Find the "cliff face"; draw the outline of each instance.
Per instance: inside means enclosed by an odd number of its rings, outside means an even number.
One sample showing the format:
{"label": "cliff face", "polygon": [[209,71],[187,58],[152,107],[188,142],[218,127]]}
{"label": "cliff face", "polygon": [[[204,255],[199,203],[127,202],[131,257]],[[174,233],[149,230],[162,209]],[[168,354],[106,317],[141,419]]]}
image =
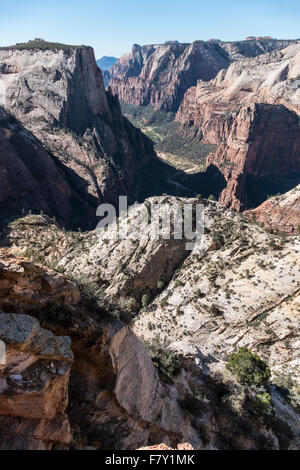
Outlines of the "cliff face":
{"label": "cliff face", "polygon": [[263,224],[266,229],[274,231],[279,231],[291,235],[299,233],[300,229],[300,187],[299,185],[287,193],[282,195],[275,196],[264,202],[262,205],[251,211],[246,211],[245,216],[258,222]]}
{"label": "cliff face", "polygon": [[39,119],[43,118],[50,122],[77,132],[82,132],[90,125],[93,117],[97,115],[110,118],[110,111],[103,85],[102,77],[95,62],[93,48],[83,47],[67,50],[62,49],[46,50],[20,50],[16,49],[0,50],[0,69],[1,73],[0,86],[0,104],[21,120],[26,121],[35,118]]}
{"label": "cliff face", "polygon": [[220,195],[220,201],[229,207],[240,210],[257,206],[267,197],[263,189],[271,194],[288,190],[299,183],[299,125],[300,101],[299,88],[300,44],[296,43],[281,51],[276,51],[251,59],[242,60],[231,65],[227,71],[221,71],[215,79],[208,83],[201,81],[187,91],[176,117],[189,137],[193,139],[218,145],[217,151],[208,157],[207,166],[209,172],[219,178],[224,177],[228,185]]}
{"label": "cliff face", "polygon": [[242,108],[232,122],[228,136],[225,142],[220,144],[215,153],[210,155],[207,160],[207,171],[218,178],[220,174],[225,178],[227,185],[220,195],[220,202],[236,210],[242,210],[256,205],[268,196],[264,193],[267,189],[266,184],[283,189],[289,188],[299,183],[300,173],[300,121],[297,115],[283,106],[278,106],[263,104],[255,104]]}
{"label": "cliff face", "polygon": [[120,193],[128,195],[131,200],[135,200],[143,182],[142,178],[138,181],[137,175],[142,168],[156,157],[150,140],[128,122],[122,115],[117,99],[104,89],[102,74],[95,61],[93,50],[88,47],[52,47],[45,42],[42,48],[26,49],[10,48],[0,50],[0,104],[21,121],[24,126],[34,134],[60,164],[70,185],[86,200],[94,213],[88,224],[82,222],[82,208],[77,205],[77,209],[73,211],[77,226],[94,227],[96,222],[95,209],[100,201],[116,202]]}
{"label": "cliff face", "polygon": [[286,41],[260,41],[248,43],[244,42],[238,43],[231,43],[195,41],[191,44],[169,43],[161,45],[138,46],[134,45],[130,54],[125,54],[110,71],[111,79],[110,83],[113,93],[118,95],[120,101],[137,105],[150,105],[158,109],[176,112],[181,102],[185,92],[188,88],[195,85],[199,79],[207,81],[215,77],[221,69],[226,69],[232,61],[247,57],[253,57],[268,51],[285,47],[290,42]]}
{"label": "cliff face", "polygon": [[43,212],[55,217],[64,225],[72,225],[72,214],[74,206],[81,208],[82,214],[81,223],[89,225],[94,218],[94,210],[87,198],[81,197],[77,190],[76,186],[69,183],[64,170],[57,162],[45,149],[39,140],[34,137],[20,122],[13,118],[0,107],[0,187],[1,221],[26,211]]}

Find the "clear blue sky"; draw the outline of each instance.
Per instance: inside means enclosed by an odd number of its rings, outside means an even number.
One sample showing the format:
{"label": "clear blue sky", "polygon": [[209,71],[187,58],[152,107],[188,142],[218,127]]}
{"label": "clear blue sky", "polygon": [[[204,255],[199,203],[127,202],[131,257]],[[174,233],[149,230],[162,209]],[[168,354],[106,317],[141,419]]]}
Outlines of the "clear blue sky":
{"label": "clear blue sky", "polygon": [[159,43],[175,39],[181,42],[191,42],[197,39],[219,38],[225,40],[240,40],[249,35],[268,35],[278,38],[300,38],[300,0],[154,0],[0,0],[0,15],[1,19],[0,36],[0,46],[13,44],[26,41],[35,37],[41,37],[47,40],[72,44],[86,44],[94,47],[97,59],[103,55],[113,55],[117,57],[130,50],[133,43],[144,44]]}

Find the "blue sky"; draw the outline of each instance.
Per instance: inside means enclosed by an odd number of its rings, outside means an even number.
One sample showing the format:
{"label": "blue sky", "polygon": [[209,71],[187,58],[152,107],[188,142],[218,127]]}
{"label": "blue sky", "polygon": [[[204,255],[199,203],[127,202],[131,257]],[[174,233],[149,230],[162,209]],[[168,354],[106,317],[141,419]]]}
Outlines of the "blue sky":
{"label": "blue sky", "polygon": [[249,35],[268,35],[279,38],[300,38],[300,0],[152,0],[4,0],[0,0],[0,15],[1,19],[0,38],[0,46],[13,44],[26,41],[35,37],[41,37],[47,40],[73,44],[86,44],[94,47],[97,59],[103,55],[113,55],[118,57],[131,49],[133,43],[144,44],[159,43],[175,39],[181,42],[191,42],[197,39],[219,38],[225,40],[240,40]]}

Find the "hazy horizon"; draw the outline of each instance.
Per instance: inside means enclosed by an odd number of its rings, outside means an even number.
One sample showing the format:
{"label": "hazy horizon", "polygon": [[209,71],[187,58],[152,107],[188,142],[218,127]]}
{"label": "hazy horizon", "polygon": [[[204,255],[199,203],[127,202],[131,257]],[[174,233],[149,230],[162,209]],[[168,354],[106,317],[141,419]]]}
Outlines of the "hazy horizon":
{"label": "hazy horizon", "polygon": [[269,36],[279,39],[299,39],[300,2],[296,0],[252,0],[251,3],[234,0],[223,1],[217,0],[210,4],[201,0],[186,0],[184,6],[180,0],[153,0],[148,4],[142,4],[136,0],[125,1],[115,0],[113,5],[101,0],[87,0],[83,3],[78,0],[46,0],[42,2],[35,0],[13,0],[1,7],[2,24],[0,36],[0,46],[5,46],[39,37],[51,42],[59,42],[69,44],[85,44],[94,48],[97,60],[103,56],[119,57],[130,50],[133,44],[158,44],[173,40],[190,43],[196,40],[220,39],[224,41],[242,41],[248,36]]}

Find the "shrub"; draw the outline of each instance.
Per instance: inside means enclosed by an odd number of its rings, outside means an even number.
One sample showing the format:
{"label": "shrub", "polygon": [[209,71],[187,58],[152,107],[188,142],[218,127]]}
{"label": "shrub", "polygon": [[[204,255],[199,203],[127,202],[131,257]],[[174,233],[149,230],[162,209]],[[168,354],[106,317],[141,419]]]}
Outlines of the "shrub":
{"label": "shrub", "polygon": [[212,193],[208,198],[209,201],[215,201],[216,200],[214,195]]}
{"label": "shrub", "polygon": [[195,415],[200,417],[207,410],[207,406],[203,398],[200,394],[194,394],[190,392],[188,392],[183,399],[179,401],[179,406],[190,414]]}
{"label": "shrub", "polygon": [[196,297],[201,298],[201,299],[206,297],[206,294],[201,292],[201,291],[199,288],[196,292]]}
{"label": "shrub", "polygon": [[251,404],[251,408],[254,413],[259,419],[263,421],[268,417],[272,416],[273,410],[273,404],[271,400],[271,397],[269,393],[259,393],[261,394],[257,394],[256,398],[253,400]]}
{"label": "shrub", "polygon": [[160,290],[164,288],[164,283],[162,281],[158,281],[157,284],[157,288]]}
{"label": "shrub", "polygon": [[229,370],[235,375],[240,383],[245,384],[251,384],[259,386],[267,385],[271,376],[271,372],[266,362],[261,359],[245,347],[243,347],[236,353],[232,353],[229,357],[229,361],[226,367]]}
{"label": "shrub", "polygon": [[178,375],[182,367],[182,362],[181,358],[178,354],[159,343],[159,340],[154,340],[151,344],[147,342],[145,344],[146,347],[154,365],[158,370],[161,380],[167,383],[171,383],[174,376]]}

